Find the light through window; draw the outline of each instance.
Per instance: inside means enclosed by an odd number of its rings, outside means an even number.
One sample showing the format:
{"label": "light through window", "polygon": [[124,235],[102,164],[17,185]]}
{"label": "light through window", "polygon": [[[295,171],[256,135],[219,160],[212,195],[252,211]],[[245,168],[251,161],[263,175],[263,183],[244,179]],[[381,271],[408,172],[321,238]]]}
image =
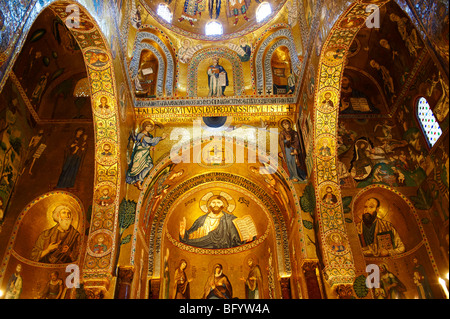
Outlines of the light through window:
{"label": "light through window", "polygon": [[258,7],[256,11],[256,21],[259,23],[263,21],[265,19],[272,14],[272,9],[270,3],[266,2],[262,2]]}
{"label": "light through window", "polygon": [[222,24],[217,21],[214,20],[209,22],[205,25],[205,34],[211,36],[223,35],[223,28]]}
{"label": "light through window", "polygon": [[422,129],[426,136],[430,147],[434,147],[433,146],[442,134],[442,131],[427,101],[424,97],[421,97],[418,102],[417,109],[417,114],[420,122],[422,126]]}
{"label": "light through window", "polygon": [[172,20],[173,15],[170,10],[168,6],[164,4],[159,4],[157,10],[157,14],[167,22],[171,24]]}

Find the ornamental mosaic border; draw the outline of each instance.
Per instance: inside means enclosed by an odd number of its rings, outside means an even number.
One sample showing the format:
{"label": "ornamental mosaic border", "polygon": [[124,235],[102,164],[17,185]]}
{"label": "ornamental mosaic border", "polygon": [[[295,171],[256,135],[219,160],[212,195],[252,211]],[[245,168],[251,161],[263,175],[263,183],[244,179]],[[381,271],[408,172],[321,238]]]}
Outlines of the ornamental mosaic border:
{"label": "ornamental mosaic border", "polygon": [[138,66],[142,51],[145,50],[149,50],[157,57],[158,63],[157,86],[157,96],[163,96],[164,77],[166,68],[164,60],[162,56],[156,48],[149,44],[144,42],[140,42],[137,46],[136,50],[133,54],[132,61],[131,59],[130,65],[132,73],[131,76],[132,79],[136,77],[138,73]]}
{"label": "ornamental mosaic border", "polygon": [[[114,147],[117,153],[116,157],[108,163],[109,167],[113,166],[117,168],[112,171],[105,170],[105,166],[96,159],[95,163],[94,184],[95,190],[106,183],[113,186],[116,191],[114,200],[105,207],[100,205],[96,200],[98,193],[94,191],[94,197],[92,207],[92,218],[91,223],[97,231],[103,229],[106,234],[110,232],[113,242],[113,234],[117,233],[118,204],[120,189],[120,152],[119,138],[118,134],[119,128],[119,111],[116,97],[117,93],[114,73],[113,60],[109,47],[95,19],[83,8],[79,11],[84,14],[93,25],[89,32],[80,33],[75,30],[71,30],[82,51],[91,88],[91,103],[93,110],[94,139],[96,145],[100,145],[104,138],[107,142],[114,141]],[[94,278],[109,278],[113,269],[113,258],[117,247],[113,245],[109,253],[101,257],[95,256],[87,249],[85,255],[82,276],[90,279],[86,283],[86,287],[90,286],[89,281],[95,282]],[[110,60],[101,67],[91,67],[85,57],[86,52],[93,48],[104,50]],[[97,98],[103,96],[109,96],[108,102],[112,109],[111,113],[104,115],[97,114],[96,109]],[[48,7],[63,20],[69,15],[65,10],[64,2],[58,2]],[[90,232],[86,245],[89,246],[93,238]],[[104,214],[105,210],[109,210],[109,214]]]}
{"label": "ornamental mosaic border", "polygon": [[[334,145],[336,149],[337,128],[339,112],[338,105],[340,90],[340,81],[344,70],[346,53],[352,41],[370,14],[364,10],[369,2],[376,2],[378,6],[384,5],[387,1],[373,0],[375,1],[359,0],[354,3],[339,17],[330,31],[321,51],[319,62],[319,68],[317,85],[315,89],[315,100],[313,133],[314,137],[314,164],[316,168],[314,179],[316,197],[320,198],[320,191],[324,185],[331,186],[336,197],[341,197],[340,187],[337,180],[337,152],[335,148],[333,158],[329,160],[322,159],[318,156],[319,142],[322,137],[331,135],[334,139]],[[343,254],[337,254],[331,249],[326,249],[328,244],[325,237],[336,232],[343,238],[344,247],[350,247],[344,219],[342,203],[333,207],[326,205],[319,201],[317,207],[317,216],[319,224],[319,236],[324,252],[325,275],[330,285],[343,284],[352,284],[356,275],[352,252],[348,250]],[[328,60],[325,55],[328,49],[337,46],[344,48],[345,53],[332,61]],[[321,104],[323,95],[327,91],[331,92],[334,104],[333,108],[324,108]],[[349,18],[359,19],[360,23],[350,28],[343,28],[341,22]],[[326,120],[330,124],[335,123],[334,127],[320,125],[317,119],[323,119],[330,116],[334,117],[334,121]]]}
{"label": "ornamental mosaic border", "polygon": [[256,83],[254,83],[257,92],[264,92],[264,79],[263,68],[260,66],[263,66],[263,56],[270,43],[275,39],[279,37],[283,37],[288,39],[291,43],[289,49],[291,53],[291,62],[294,69],[302,64],[301,63],[298,57],[293,38],[292,32],[290,28],[283,28],[274,32],[264,39],[260,45],[258,42],[257,46],[259,45],[258,49],[256,53],[256,58],[252,60],[253,64],[252,66],[256,71]]}
{"label": "ornamental mosaic border", "polygon": [[[68,196],[75,200],[81,210],[79,218],[80,229],[84,229],[84,227],[87,222],[84,217],[85,215],[84,206],[80,199],[75,195],[69,192],[57,190],[59,191],[51,191],[35,197],[24,207],[16,219],[3,257],[0,272],[0,285],[2,284],[11,255],[25,264],[41,268],[60,268],[65,266],[68,264],[51,264],[36,262],[22,256],[15,251],[14,248],[19,230],[22,224],[24,218],[32,207],[40,201],[51,196],[60,194]],[[85,233],[80,232],[82,246],[80,249],[80,254],[75,264],[82,262],[82,248],[84,245],[84,241]]]}
{"label": "ornamental mosaic border", "polygon": [[[168,165],[172,163],[169,156],[167,156],[157,161],[142,185],[146,191],[141,192],[137,202],[136,211],[136,218],[134,226],[130,259],[130,264],[134,266],[134,261],[136,252],[137,238],[141,238],[141,234],[138,228],[140,217],[140,212],[142,209],[143,202],[147,199],[147,190],[150,183],[157,174]],[[281,175],[278,177],[283,179],[279,181],[287,185],[291,192],[296,210],[296,215],[301,221],[301,213],[299,197],[292,182],[289,178],[289,176],[280,164],[277,171]],[[305,235],[303,223],[299,223],[299,232],[301,233],[300,240],[300,244],[302,248],[302,257],[306,258],[306,251],[303,246],[305,242]],[[236,145],[242,146],[245,148],[250,148],[256,152],[256,145],[250,142],[246,143],[240,139],[236,139]],[[189,147],[192,145],[196,145],[202,141],[200,137],[188,143]],[[258,150],[259,151],[258,156],[266,156]],[[185,149],[186,145],[182,147]]]}
{"label": "ornamental mosaic border", "polygon": [[229,96],[218,98],[194,97],[181,97],[169,98],[147,99],[140,99],[135,101],[135,108],[160,107],[183,106],[194,106],[217,105],[217,106],[224,105],[255,105],[284,104],[295,104],[297,100],[297,96],[279,96],[269,95],[263,96],[260,95],[256,96]]}
{"label": "ornamental mosaic border", "polygon": [[[282,46],[286,46],[289,50],[290,56],[292,56],[294,52],[291,51],[293,46],[295,47],[295,45],[290,41],[286,38],[283,38],[278,40],[267,50],[265,58],[263,68],[264,66],[265,82],[265,92],[273,92],[273,76],[271,63],[271,59],[274,51],[280,47]],[[296,66],[291,66],[292,70],[296,70],[293,68]]]}
{"label": "ornamental mosaic border", "polygon": [[[249,189],[253,189],[252,193],[268,208],[272,216],[272,221],[274,225],[276,241],[278,243],[282,243],[285,265],[285,271],[290,271],[290,265],[285,263],[289,258],[288,239],[286,226],[281,211],[272,198],[266,194],[262,188],[245,178],[237,175],[224,172],[212,172],[193,177],[183,182],[170,191],[161,202],[153,217],[149,240],[150,246],[155,248],[153,250],[158,255],[161,249],[161,240],[164,223],[167,217],[168,211],[168,207],[170,207],[176,202],[176,194],[183,193],[204,183],[206,178],[208,182],[220,182],[235,185]],[[149,265],[153,263],[153,254],[149,254]]]}
{"label": "ornamental mosaic border", "polygon": [[[142,50],[143,40],[151,40],[158,44],[158,45],[164,52],[167,63],[167,69],[164,69],[165,77],[166,81],[165,84],[166,96],[173,96],[174,78],[175,64],[171,52],[167,46],[159,37],[152,33],[147,31],[142,31],[137,33],[134,44],[133,53],[133,57],[130,63],[129,69],[130,69],[132,73],[132,77],[136,76],[139,65],[140,55]],[[162,82],[157,84],[162,86]],[[158,81],[159,83],[159,75],[158,77]],[[162,31],[159,32],[162,33]]]}
{"label": "ornamental mosaic border", "polygon": [[376,258],[364,257],[368,260],[384,260],[397,259],[410,254],[417,250],[423,246],[425,246],[428,255],[434,271],[437,277],[441,276],[434,257],[427,236],[426,238],[425,230],[422,223],[419,215],[413,203],[403,193],[398,190],[387,185],[377,184],[372,184],[360,190],[356,195],[352,202],[352,211],[354,214],[354,204],[357,200],[357,199],[368,191],[374,189],[379,188],[388,190],[400,197],[409,207],[412,214],[413,215],[422,237],[422,241],[415,247],[411,250],[410,250],[398,255],[386,257],[378,257]]}

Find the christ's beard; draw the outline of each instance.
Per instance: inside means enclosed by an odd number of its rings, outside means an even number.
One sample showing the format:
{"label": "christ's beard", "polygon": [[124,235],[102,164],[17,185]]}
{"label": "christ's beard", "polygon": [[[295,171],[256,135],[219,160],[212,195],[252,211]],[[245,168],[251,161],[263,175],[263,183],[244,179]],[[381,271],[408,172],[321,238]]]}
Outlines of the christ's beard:
{"label": "christ's beard", "polygon": [[217,214],[221,212],[223,208],[223,206],[219,206],[213,207],[210,206],[210,210],[215,214]]}
{"label": "christ's beard", "polygon": [[70,219],[61,219],[59,223],[60,227],[65,231],[67,231],[69,228],[71,224],[72,220]]}

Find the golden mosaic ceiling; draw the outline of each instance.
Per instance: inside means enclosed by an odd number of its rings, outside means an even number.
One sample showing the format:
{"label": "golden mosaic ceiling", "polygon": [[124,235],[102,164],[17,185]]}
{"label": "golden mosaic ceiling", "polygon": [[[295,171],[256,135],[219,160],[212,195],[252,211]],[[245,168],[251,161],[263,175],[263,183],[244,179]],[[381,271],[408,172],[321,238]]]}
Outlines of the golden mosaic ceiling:
{"label": "golden mosaic ceiling", "polygon": [[[287,0],[269,0],[265,1],[261,0],[169,0],[159,1],[145,0],[142,3],[149,13],[164,26],[179,34],[196,39],[210,40],[216,37],[213,35],[208,35],[206,24],[211,23],[219,22],[223,29],[223,34],[220,39],[236,37],[249,33],[259,28],[276,16]],[[262,20],[258,22],[257,15],[262,14],[263,17],[265,11],[268,15]],[[266,11],[270,4],[271,11]]]}

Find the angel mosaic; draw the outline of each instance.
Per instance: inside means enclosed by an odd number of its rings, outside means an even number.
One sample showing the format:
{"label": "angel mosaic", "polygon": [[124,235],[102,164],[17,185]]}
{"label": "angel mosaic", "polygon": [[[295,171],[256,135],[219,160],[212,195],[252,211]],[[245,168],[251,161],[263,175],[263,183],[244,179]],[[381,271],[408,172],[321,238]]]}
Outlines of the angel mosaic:
{"label": "angel mosaic", "polygon": [[141,129],[139,133],[131,136],[135,144],[131,156],[131,160],[126,175],[126,183],[134,185],[140,190],[143,190],[142,183],[153,167],[153,160],[150,153],[158,143],[166,138],[166,134],[163,133],[161,137],[155,137],[150,133],[155,130],[156,123],[149,119],[144,121],[141,125]]}

